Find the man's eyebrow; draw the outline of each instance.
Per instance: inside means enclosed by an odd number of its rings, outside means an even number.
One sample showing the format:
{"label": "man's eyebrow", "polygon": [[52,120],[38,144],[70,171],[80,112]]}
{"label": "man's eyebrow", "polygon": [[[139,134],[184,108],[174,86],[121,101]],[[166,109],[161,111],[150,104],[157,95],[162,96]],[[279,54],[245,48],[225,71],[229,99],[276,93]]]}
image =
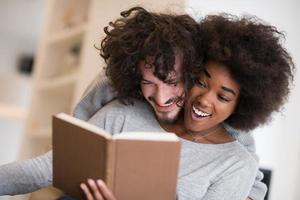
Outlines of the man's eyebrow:
{"label": "man's eyebrow", "polygon": [[180,80],[180,78],[176,77],[168,79],[167,78],[166,82],[172,83],[176,82],[179,82]]}
{"label": "man's eyebrow", "polygon": [[167,82],[178,82],[182,80],[183,76],[181,75],[175,76],[177,75],[174,75],[167,77],[168,78],[164,81]]}
{"label": "man's eyebrow", "polygon": [[235,91],[227,87],[223,86],[221,88],[225,91],[231,93],[235,96],[237,95]]}
{"label": "man's eyebrow", "polygon": [[209,78],[211,78],[211,76],[207,70],[205,69],[203,69],[204,74]]}

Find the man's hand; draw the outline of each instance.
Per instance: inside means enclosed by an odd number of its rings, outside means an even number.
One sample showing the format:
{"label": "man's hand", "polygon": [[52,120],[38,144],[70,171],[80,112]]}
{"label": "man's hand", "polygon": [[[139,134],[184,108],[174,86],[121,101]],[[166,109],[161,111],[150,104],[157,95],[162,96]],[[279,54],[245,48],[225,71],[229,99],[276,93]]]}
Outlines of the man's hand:
{"label": "man's hand", "polygon": [[83,191],[85,195],[87,200],[116,200],[115,196],[111,192],[103,181],[99,179],[97,180],[89,179],[88,178],[87,183],[81,183],[80,186]]}
{"label": "man's hand", "polygon": [[246,200],[253,200],[249,197],[248,196]]}

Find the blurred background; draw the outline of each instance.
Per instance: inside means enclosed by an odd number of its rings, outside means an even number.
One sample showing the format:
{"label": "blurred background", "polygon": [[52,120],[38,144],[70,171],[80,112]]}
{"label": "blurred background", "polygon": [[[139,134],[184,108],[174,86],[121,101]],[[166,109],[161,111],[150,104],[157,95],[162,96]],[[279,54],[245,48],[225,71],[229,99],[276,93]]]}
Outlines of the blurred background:
{"label": "blurred background", "polygon": [[[29,158],[45,152],[51,148],[51,116],[59,112],[65,112],[70,113],[84,90],[96,74],[101,70],[104,65],[94,47],[103,37],[103,28],[110,21],[118,17],[120,12],[134,5],[140,5],[155,11],[178,12],[187,12],[197,19],[207,14],[226,12],[238,15],[247,14],[253,14],[275,26],[286,34],[285,46],[292,55],[297,68],[300,61],[300,50],[299,41],[300,29],[297,21],[300,17],[300,1],[294,0],[279,0],[275,1],[267,0],[212,0],[208,1],[200,0],[162,0],[158,2],[149,0],[138,1],[94,0],[0,0],[0,143],[0,165],[21,159]],[[272,172],[269,194],[269,199],[276,200],[300,200],[300,159],[298,155],[300,151],[300,124],[297,118],[300,110],[297,104],[300,100],[299,73],[296,72],[294,86],[289,100],[282,113],[274,115],[272,122],[265,126],[254,131],[258,153],[261,167]],[[47,191],[16,197],[14,199],[54,199],[51,195],[46,198]],[[2,200],[11,198],[6,196],[0,198]]]}
{"label": "blurred background", "polygon": [[35,53],[38,40],[40,34],[43,17],[43,13],[45,2],[43,1],[32,1],[4,0],[0,2],[0,82],[0,128],[1,126],[0,143],[1,151],[0,160],[1,164],[16,159],[18,147],[20,142],[20,138],[24,123],[23,123],[28,109],[32,88],[32,77],[28,66],[28,71],[19,71],[22,59],[32,60]]}

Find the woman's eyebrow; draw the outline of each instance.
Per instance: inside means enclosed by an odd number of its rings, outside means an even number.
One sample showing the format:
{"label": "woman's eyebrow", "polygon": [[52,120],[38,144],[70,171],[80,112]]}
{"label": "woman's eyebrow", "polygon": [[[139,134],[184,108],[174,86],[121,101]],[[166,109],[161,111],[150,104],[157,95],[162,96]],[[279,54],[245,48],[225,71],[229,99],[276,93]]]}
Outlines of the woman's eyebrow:
{"label": "woman's eyebrow", "polygon": [[225,91],[231,93],[235,96],[237,95],[235,91],[227,87],[223,86],[221,88]]}

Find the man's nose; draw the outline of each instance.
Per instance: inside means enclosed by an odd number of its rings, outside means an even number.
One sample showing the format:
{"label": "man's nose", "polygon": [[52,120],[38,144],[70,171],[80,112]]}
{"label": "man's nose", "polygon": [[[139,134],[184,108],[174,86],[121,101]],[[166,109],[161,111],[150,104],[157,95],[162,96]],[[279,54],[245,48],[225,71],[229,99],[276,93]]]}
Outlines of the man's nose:
{"label": "man's nose", "polygon": [[158,87],[156,91],[155,98],[155,102],[160,106],[164,106],[166,104],[170,103],[170,100],[172,97],[171,93],[163,87]]}

